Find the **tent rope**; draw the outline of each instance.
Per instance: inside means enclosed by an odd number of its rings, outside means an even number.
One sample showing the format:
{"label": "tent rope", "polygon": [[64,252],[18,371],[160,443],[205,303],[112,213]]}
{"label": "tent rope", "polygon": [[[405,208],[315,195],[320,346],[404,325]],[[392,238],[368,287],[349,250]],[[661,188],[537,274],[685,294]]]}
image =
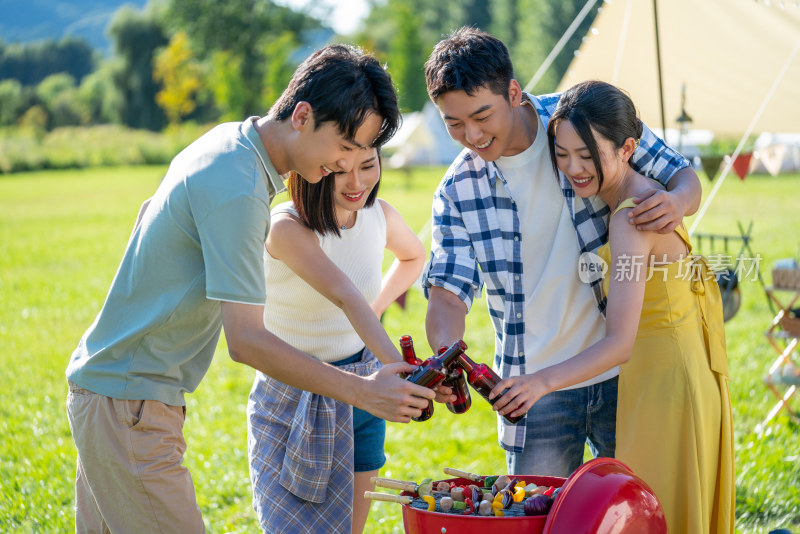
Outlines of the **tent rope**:
{"label": "tent rope", "polygon": [[631,14],[634,0],[628,0],[619,37],[614,69],[611,81],[612,84],[616,85],[619,77],[619,75],[623,61],[622,61],[624,49],[630,23]]}
{"label": "tent rope", "polygon": [[592,7],[593,7],[597,0],[588,0],[584,6],[564,33],[561,38],[525,87],[524,90],[529,93],[540,80],[558,55],[575,32]]}
{"label": "tent rope", "polygon": [[764,99],[737,146],[733,154],[728,161],[723,171],[709,195],[706,199],[688,231],[690,237],[699,224],[721,185],[728,174],[748,138],[787,71],[792,62],[800,49],[800,40],[798,40],[793,49]]}

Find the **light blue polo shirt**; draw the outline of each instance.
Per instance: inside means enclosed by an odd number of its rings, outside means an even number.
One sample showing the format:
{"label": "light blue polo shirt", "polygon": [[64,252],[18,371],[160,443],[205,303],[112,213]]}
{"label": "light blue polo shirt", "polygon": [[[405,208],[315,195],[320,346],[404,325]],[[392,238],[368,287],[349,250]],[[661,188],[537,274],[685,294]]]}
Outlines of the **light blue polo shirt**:
{"label": "light blue polo shirt", "polygon": [[68,378],[83,388],[113,398],[133,400],[154,399],[170,405],[185,405],[184,393],[194,391],[209,368],[222,329],[220,300],[263,306],[266,297],[263,264],[264,243],[269,228],[271,199],[285,188],[273,165],[254,126],[255,116],[241,123],[220,124],[176,155],[129,242],[102,309],[72,355],[66,373]]}

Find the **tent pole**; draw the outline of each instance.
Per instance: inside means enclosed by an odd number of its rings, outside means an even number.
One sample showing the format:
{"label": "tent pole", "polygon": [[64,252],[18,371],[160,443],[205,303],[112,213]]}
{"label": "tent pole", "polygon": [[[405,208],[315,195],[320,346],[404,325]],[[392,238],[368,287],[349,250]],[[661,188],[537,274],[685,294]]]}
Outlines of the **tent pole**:
{"label": "tent pole", "polygon": [[798,40],[793,49],[763,100],[760,106],[729,160],[723,170],[715,185],[698,212],[688,232],[691,237],[702,219],[711,202],[715,196],[722,183],[728,174],[740,152],[777,88],[780,84],[789,67],[800,50],[800,40]]}
{"label": "tent pole", "polygon": [[570,25],[526,86],[523,91],[530,92],[539,81],[577,29],[597,0],[588,0],[582,9]]}
{"label": "tent pole", "polygon": [[662,72],[660,46],[657,0],[653,0],[653,5],[655,38],[657,66],[659,89],[659,94],[662,132],[662,136],[666,139],[666,128],[664,104],[663,93],[663,87]]}

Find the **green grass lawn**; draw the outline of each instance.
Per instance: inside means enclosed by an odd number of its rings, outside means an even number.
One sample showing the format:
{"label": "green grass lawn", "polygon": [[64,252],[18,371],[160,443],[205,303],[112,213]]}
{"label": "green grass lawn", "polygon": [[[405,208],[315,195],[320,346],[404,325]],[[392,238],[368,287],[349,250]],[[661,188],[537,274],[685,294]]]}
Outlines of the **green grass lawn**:
{"label": "green grass lawn", "polygon": [[[73,349],[101,306],[118,264],[141,202],[153,193],[165,171],[164,167],[135,167],[20,174],[0,177],[0,367],[3,379],[0,406],[0,532],[73,532],[72,512],[75,453],[65,414],[66,383],[63,372]],[[776,401],[761,381],[776,354],[763,335],[773,316],[759,281],[742,282],[742,306],[736,317],[726,325],[734,415],[737,480],[737,531],[751,533],[783,527],[800,534],[800,449],[797,426],[782,412],[760,436],[753,431]],[[192,473],[201,509],[211,532],[258,532],[251,505],[246,446],[245,402],[255,372],[230,360],[222,343],[208,375],[194,394],[188,396],[186,463]],[[380,475],[400,479],[444,478],[441,467],[452,466],[480,473],[504,473],[506,458],[496,442],[496,420],[488,405],[475,394],[470,412],[456,417],[437,404],[435,417],[426,423],[389,424],[387,440],[388,462]],[[800,255],[799,205],[800,175],[778,177],[727,178],[697,231],[737,234],[736,222],[753,223],[752,249],[761,256],[759,267],[769,285],[771,265],[777,259]],[[408,175],[387,171],[380,194],[400,210],[414,230],[422,229],[429,217],[432,193],[444,169],[423,169]],[[419,291],[411,291],[405,311],[393,305],[383,321],[392,338],[412,334],[422,355],[426,346],[424,332],[425,300]],[[466,340],[473,358],[490,362],[494,337],[482,299],[468,316]],[[370,534],[403,532],[399,505],[375,503],[366,530]],[[730,253],[735,255],[739,248],[732,243]]]}

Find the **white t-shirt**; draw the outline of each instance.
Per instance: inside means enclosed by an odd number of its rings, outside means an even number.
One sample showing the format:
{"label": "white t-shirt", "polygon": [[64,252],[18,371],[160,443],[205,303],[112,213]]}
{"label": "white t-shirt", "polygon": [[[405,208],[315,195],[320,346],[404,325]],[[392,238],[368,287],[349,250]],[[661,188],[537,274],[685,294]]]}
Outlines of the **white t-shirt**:
{"label": "white t-shirt", "polygon": [[[550,159],[546,131],[540,117],[536,113],[538,130],[534,143],[520,154],[500,158],[495,162],[516,203],[520,224],[525,303],[524,312],[524,351],[526,355],[525,373],[530,373],[567,360],[605,336],[605,323],[590,286],[580,281],[578,274],[580,250],[577,235]],[[598,376],[565,389],[583,387],[609,379],[619,374],[616,367]]]}

